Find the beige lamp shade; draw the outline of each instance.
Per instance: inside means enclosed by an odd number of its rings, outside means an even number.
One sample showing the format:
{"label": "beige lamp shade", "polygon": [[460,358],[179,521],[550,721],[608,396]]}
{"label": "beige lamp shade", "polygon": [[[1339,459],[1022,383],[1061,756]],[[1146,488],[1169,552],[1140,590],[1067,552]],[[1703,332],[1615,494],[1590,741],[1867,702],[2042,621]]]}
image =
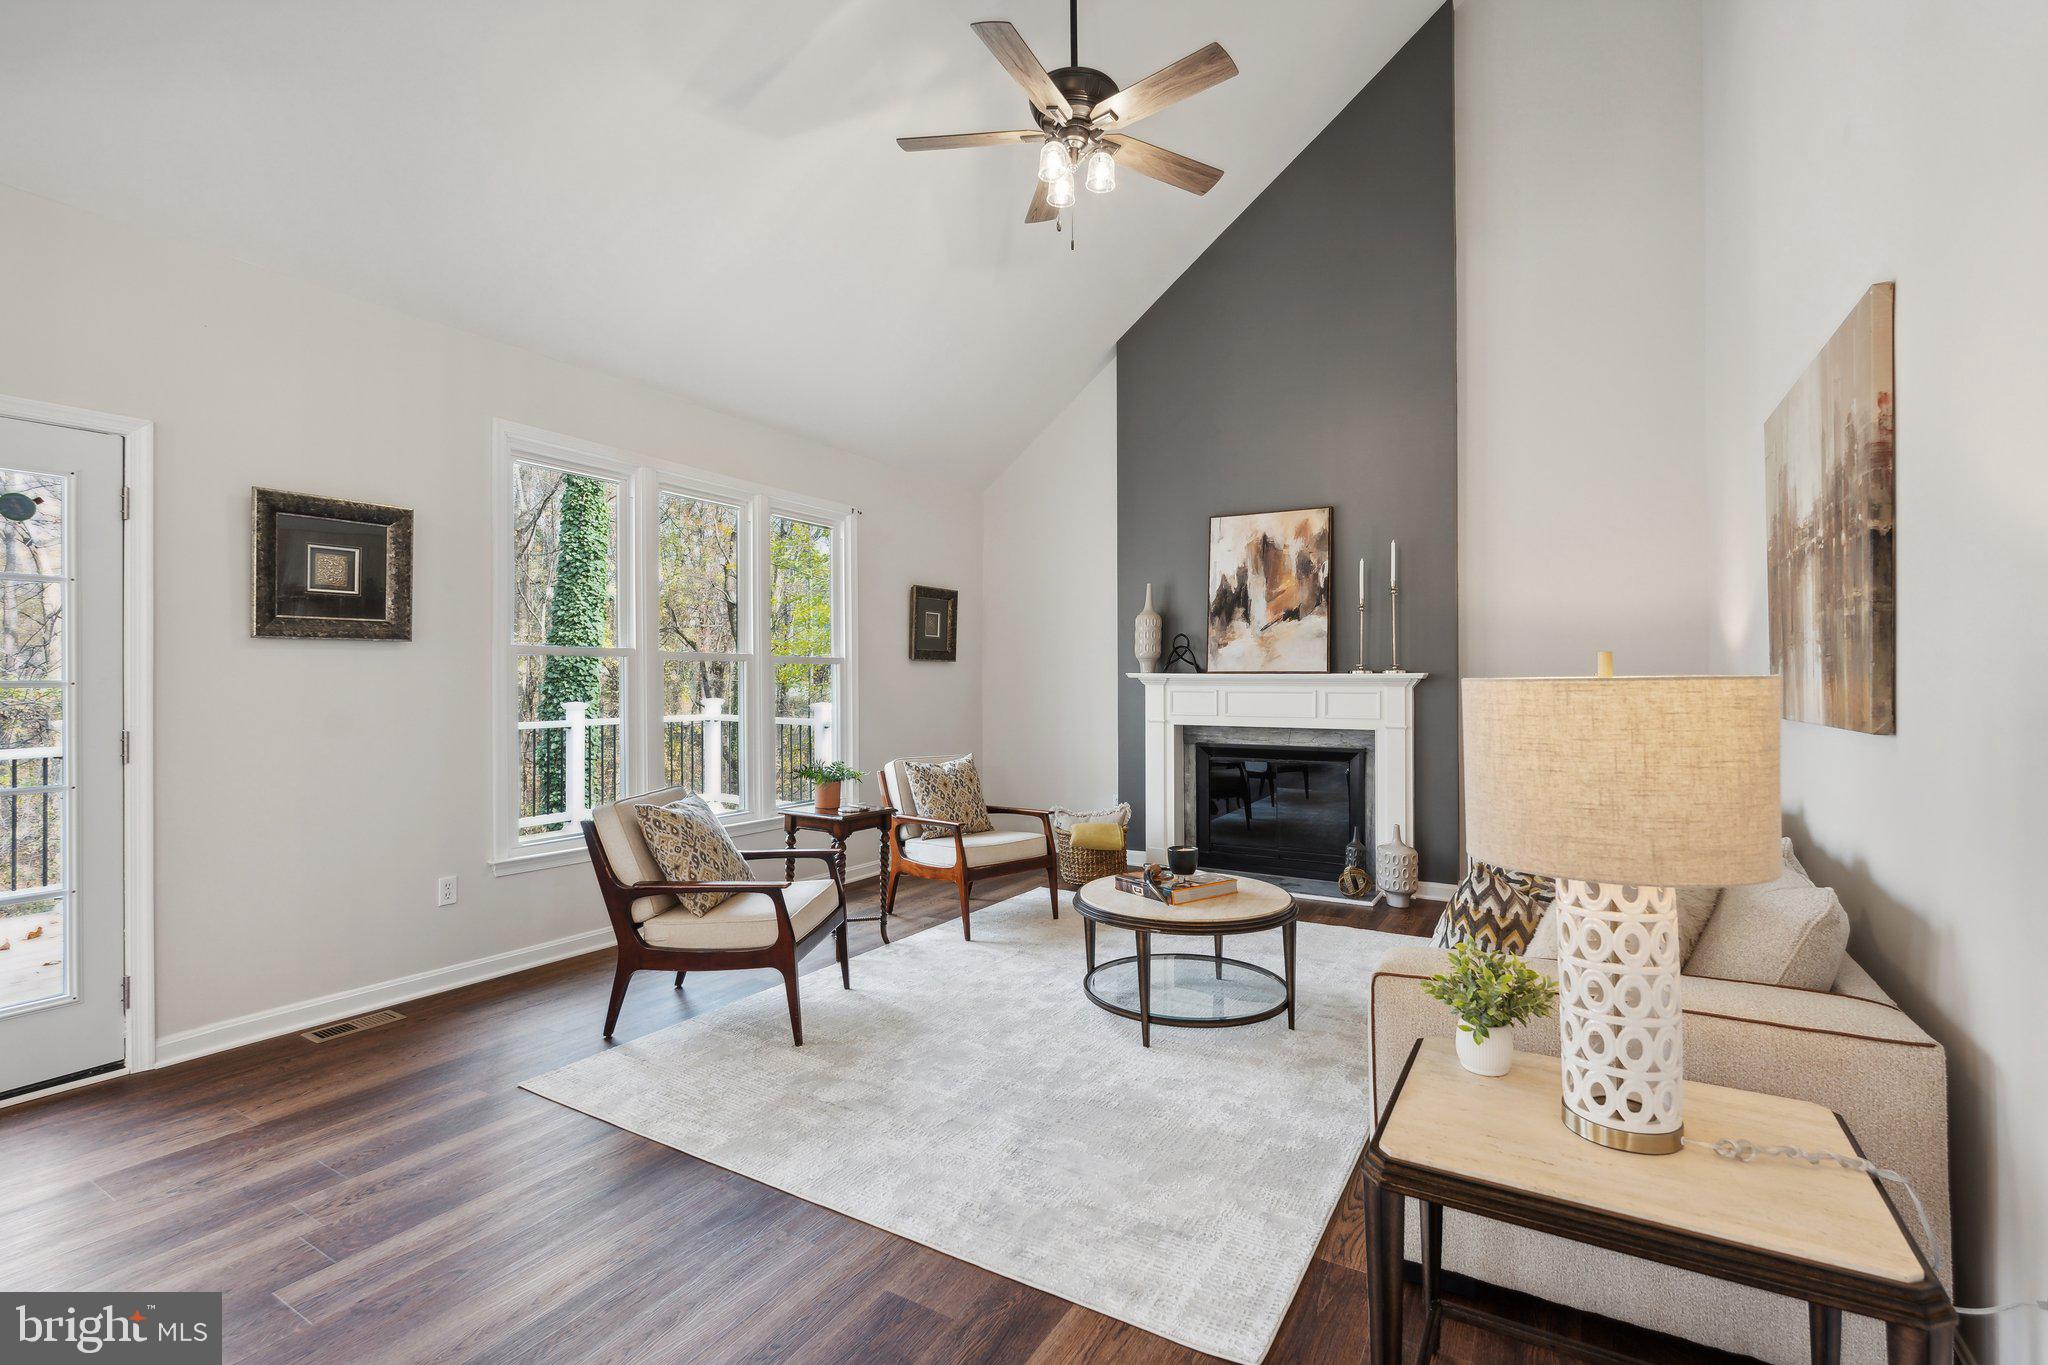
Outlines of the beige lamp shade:
{"label": "beige lamp shade", "polygon": [[1725,886],[1771,881],[1780,870],[1779,681],[1774,676],[1466,679],[1461,687],[1466,840],[1472,858],[1516,870],[1585,881],[1643,886]]}

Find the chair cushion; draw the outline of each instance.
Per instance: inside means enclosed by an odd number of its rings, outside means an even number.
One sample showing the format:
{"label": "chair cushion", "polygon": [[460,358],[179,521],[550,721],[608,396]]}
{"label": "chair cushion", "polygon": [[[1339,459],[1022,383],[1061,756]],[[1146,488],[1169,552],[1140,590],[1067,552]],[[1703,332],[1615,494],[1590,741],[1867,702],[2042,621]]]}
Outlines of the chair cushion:
{"label": "chair cushion", "polygon": [[[593,810],[592,818],[599,840],[616,876],[627,884],[664,880],[664,874],[642,835],[633,810],[636,804],[663,804],[689,794],[688,789],[679,787],[653,792]],[[676,898],[667,892],[639,898],[631,904],[630,913],[635,923],[641,923],[676,905]]]}
{"label": "chair cushion", "polygon": [[971,754],[947,762],[933,763],[906,761],[903,766],[918,814],[959,823],[963,834],[988,832],[992,828],[978,773]]}
{"label": "chair cushion", "polygon": [[[640,926],[641,937],[650,947],[691,950],[743,949],[771,946],[778,935],[773,899],[763,893],[743,893],[727,897],[713,909],[699,916],[679,907],[656,916]],[[783,892],[794,932],[799,941],[839,906],[831,879],[817,879],[794,882]]]}
{"label": "chair cushion", "polygon": [[[751,871],[709,803],[694,793],[665,805],[639,804],[633,810],[641,832],[661,871],[663,881],[752,881]],[[724,902],[733,893],[709,892],[676,895],[679,909],[701,916]]]}
{"label": "chair cushion", "polygon": [[[985,832],[961,835],[961,842],[965,849],[968,867],[972,868],[1043,858],[1048,855],[1043,832],[991,830]],[[906,856],[923,865],[935,867],[953,867],[956,856],[954,841],[949,833],[944,837],[911,839],[904,846]]]}

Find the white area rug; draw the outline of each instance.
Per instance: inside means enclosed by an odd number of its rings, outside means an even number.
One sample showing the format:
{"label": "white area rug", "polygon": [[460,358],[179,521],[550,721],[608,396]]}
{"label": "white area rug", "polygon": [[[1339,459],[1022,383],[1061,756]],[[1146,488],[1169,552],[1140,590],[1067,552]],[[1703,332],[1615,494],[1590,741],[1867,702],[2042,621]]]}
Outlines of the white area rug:
{"label": "white area rug", "polygon": [[[1365,1035],[1369,972],[1395,936],[1314,924],[1299,926],[1297,1031],[1280,1018],[1233,1029],[1154,1028],[1151,1049],[1140,1048],[1137,1027],[1085,999],[1080,921],[1069,905],[1053,922],[1041,890],[975,913],[972,943],[947,923],[853,959],[853,992],[841,990],[836,968],[802,975],[805,1047],[791,1047],[783,991],[773,989],[533,1079],[524,1088],[640,1135],[1202,1351],[1245,1363],[1264,1357],[1363,1146],[1367,1122]],[[1228,954],[1279,969],[1278,931],[1228,940]],[[1130,953],[1130,935],[1101,930],[1098,961]],[[1207,940],[1181,939],[1159,948],[1197,952]]]}

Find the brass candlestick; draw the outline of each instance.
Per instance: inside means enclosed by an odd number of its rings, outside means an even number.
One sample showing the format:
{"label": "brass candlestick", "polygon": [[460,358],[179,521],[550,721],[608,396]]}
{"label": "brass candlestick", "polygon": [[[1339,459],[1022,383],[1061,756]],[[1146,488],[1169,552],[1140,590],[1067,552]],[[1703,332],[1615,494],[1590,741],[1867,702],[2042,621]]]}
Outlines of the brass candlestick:
{"label": "brass candlestick", "polygon": [[1359,627],[1358,663],[1353,672],[1359,674],[1371,672],[1367,665],[1368,618],[1365,598],[1362,594],[1358,605]]}
{"label": "brass candlestick", "polygon": [[1390,595],[1391,651],[1389,673],[1396,673],[1400,672],[1399,657],[1398,586],[1390,583],[1389,591]]}

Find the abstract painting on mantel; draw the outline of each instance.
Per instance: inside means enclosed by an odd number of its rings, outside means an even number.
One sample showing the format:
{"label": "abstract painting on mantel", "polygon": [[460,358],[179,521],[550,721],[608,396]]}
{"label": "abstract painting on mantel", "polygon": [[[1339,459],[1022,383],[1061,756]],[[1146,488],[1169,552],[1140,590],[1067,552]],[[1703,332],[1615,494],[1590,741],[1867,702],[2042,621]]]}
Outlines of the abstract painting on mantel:
{"label": "abstract painting on mantel", "polygon": [[1768,530],[1768,598],[1771,663],[1783,683],[1783,717],[1871,734],[1894,734],[1895,641],[1893,283],[1881,283],[1869,290],[1765,423]]}
{"label": "abstract painting on mantel", "polygon": [[1208,616],[1208,669],[1215,672],[1328,672],[1333,667],[1330,616],[1331,508],[1325,507],[1279,512],[1212,517],[1210,526]]}

